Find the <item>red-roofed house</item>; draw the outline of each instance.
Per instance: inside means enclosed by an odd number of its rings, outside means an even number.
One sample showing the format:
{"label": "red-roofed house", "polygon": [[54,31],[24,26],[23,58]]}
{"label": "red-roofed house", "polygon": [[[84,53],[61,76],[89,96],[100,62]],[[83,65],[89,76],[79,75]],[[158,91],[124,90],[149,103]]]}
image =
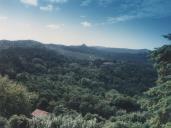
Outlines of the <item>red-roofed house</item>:
{"label": "red-roofed house", "polygon": [[37,110],[33,111],[31,115],[34,117],[44,117],[49,115],[49,113],[45,111],[39,109],[35,109]]}

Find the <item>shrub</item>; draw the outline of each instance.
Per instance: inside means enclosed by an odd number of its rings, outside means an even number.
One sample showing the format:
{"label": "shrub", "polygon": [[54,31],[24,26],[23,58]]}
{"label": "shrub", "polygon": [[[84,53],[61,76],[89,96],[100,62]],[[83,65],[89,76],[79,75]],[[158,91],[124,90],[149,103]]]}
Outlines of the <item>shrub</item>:
{"label": "shrub", "polygon": [[7,120],[5,118],[1,117],[0,118],[0,128],[6,128],[7,124]]}
{"label": "shrub", "polygon": [[42,119],[38,119],[32,120],[31,128],[99,128],[97,123],[96,120],[96,119],[89,120],[85,120],[81,115],[79,115],[75,117],[74,117],[71,115],[60,115],[56,117],[49,117]]}
{"label": "shrub", "polygon": [[13,116],[9,119],[9,128],[29,128],[29,121],[27,117],[26,119],[26,117],[22,115],[20,116],[15,115]]}

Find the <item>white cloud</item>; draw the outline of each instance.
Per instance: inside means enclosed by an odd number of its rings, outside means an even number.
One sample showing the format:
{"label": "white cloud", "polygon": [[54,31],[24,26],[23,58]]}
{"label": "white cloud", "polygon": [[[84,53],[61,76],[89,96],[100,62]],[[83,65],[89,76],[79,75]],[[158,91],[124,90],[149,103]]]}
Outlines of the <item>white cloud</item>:
{"label": "white cloud", "polygon": [[93,25],[89,22],[87,21],[83,21],[85,22],[81,22],[81,24],[82,26],[87,28],[92,26]]}
{"label": "white cloud", "polygon": [[54,3],[62,4],[68,2],[68,0],[48,0],[49,2]]}
{"label": "white cloud", "polygon": [[[122,22],[126,21],[139,19],[144,18],[158,18],[171,16],[171,1],[169,0],[164,1],[162,0],[143,0],[145,1],[139,0],[134,1],[130,0],[121,1],[119,0],[114,0],[116,1],[111,1],[114,2],[110,5],[115,5],[113,4],[117,3],[117,5],[114,9],[115,12],[117,12],[112,14],[115,16],[111,16],[104,21],[103,23],[99,23],[98,25],[102,25],[115,23]],[[105,1],[110,4],[111,0],[104,0]],[[103,0],[99,0],[99,1],[103,1]]]}
{"label": "white cloud", "polygon": [[115,23],[120,22],[131,20],[139,17],[137,14],[137,16],[135,15],[121,15],[123,16],[111,17],[107,18],[107,22],[111,23]]}
{"label": "white cloud", "polygon": [[85,15],[81,15],[80,18],[86,18],[86,16]]}
{"label": "white cloud", "polygon": [[8,19],[8,17],[4,16],[0,16],[0,21],[3,21]]}
{"label": "white cloud", "polygon": [[53,5],[50,4],[46,6],[42,6],[41,5],[40,10],[45,11],[53,11],[54,8]]}
{"label": "white cloud", "polygon": [[88,6],[91,2],[92,4],[92,0],[84,0],[81,2],[81,6]]}
{"label": "white cloud", "polygon": [[63,27],[65,25],[63,24],[50,24],[45,27],[52,30],[57,30]]}
{"label": "white cloud", "polygon": [[107,7],[106,6],[113,2],[113,0],[98,0],[98,4],[101,6]]}
{"label": "white cloud", "polygon": [[160,0],[147,0],[141,1],[143,0],[137,0],[133,2],[131,1],[133,0],[125,0],[128,2],[122,3],[121,2],[120,10],[125,10],[121,13],[123,14],[130,15],[134,16],[133,20],[135,18],[149,18],[147,17],[153,18],[153,17],[155,18],[169,16],[171,15],[171,1],[169,0],[164,0],[166,1]]}
{"label": "white cloud", "polygon": [[[171,15],[171,0],[82,0],[81,2],[81,6],[88,6],[92,4],[94,6],[108,7],[113,8],[113,17],[112,15],[108,16],[111,18],[104,19],[106,20],[102,23],[97,23],[97,25],[101,25],[115,23],[138,19],[145,18],[153,18],[170,17]],[[106,14],[107,12],[109,10],[106,10]],[[110,10],[110,14],[112,13]]]}
{"label": "white cloud", "polygon": [[[50,12],[54,10],[58,10],[57,11],[61,9],[61,8],[57,5],[66,3],[69,1],[67,0],[44,0],[44,2],[43,6],[38,7],[41,9],[39,10],[45,11],[49,11]],[[40,2],[40,4],[41,4],[41,3]]]}
{"label": "white cloud", "polygon": [[38,0],[20,0],[22,3],[33,6],[37,6],[38,4]]}
{"label": "white cloud", "polygon": [[83,6],[88,6],[94,2],[95,3],[101,6],[105,6],[104,7],[108,5],[113,2],[115,1],[113,0],[83,0],[80,5]]}

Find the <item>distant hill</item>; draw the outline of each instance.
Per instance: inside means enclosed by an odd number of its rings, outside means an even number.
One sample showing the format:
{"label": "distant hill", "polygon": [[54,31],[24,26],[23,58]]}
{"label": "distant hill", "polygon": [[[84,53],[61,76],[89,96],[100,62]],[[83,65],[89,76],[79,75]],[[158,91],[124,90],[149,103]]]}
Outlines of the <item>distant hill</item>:
{"label": "distant hill", "polygon": [[15,47],[41,47],[44,45],[41,43],[36,41],[30,40],[18,40],[14,41],[4,40],[0,40],[0,49],[4,48]]}
{"label": "distant hill", "polygon": [[54,51],[58,53],[67,57],[71,57],[77,59],[86,59],[91,60],[100,59],[119,60],[138,61],[143,61],[147,60],[149,50],[145,49],[134,49],[116,48],[112,48],[102,47],[96,46],[90,47],[84,44],[79,46],[69,46],[53,44],[44,44],[36,41],[30,40],[21,40],[15,41],[1,40],[0,43],[0,49],[3,49],[11,47],[40,47],[49,49]]}

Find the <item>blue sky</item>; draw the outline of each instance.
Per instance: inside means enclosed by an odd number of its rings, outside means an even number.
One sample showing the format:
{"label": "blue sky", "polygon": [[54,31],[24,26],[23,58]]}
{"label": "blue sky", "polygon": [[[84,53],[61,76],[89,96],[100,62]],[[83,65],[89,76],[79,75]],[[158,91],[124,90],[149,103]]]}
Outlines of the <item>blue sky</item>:
{"label": "blue sky", "polygon": [[153,49],[169,42],[161,37],[163,36],[161,35],[171,33],[171,0],[0,0],[0,39],[16,40],[29,39],[40,41],[46,43],[53,43],[69,45],[79,45],[84,43],[91,46],[104,46],[109,47],[132,48],[137,48],[139,49],[144,48]]}

